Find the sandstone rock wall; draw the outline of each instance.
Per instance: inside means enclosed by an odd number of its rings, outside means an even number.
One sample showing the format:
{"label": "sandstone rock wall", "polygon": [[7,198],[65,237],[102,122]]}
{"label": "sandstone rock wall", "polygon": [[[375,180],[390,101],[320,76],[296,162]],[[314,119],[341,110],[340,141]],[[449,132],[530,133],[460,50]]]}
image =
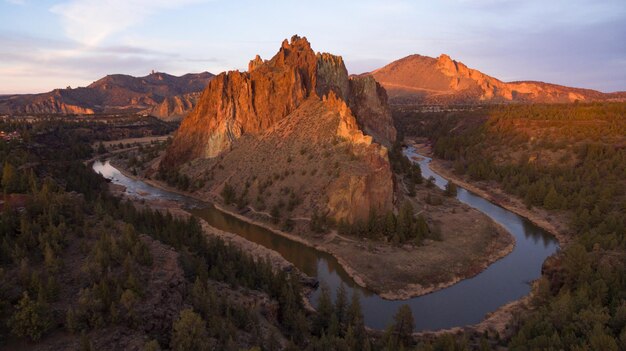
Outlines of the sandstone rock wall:
{"label": "sandstone rock wall", "polygon": [[[162,169],[181,169],[196,178],[203,177],[211,168],[213,183],[206,186],[213,193],[217,192],[225,181],[245,184],[240,177],[263,174],[269,169],[287,169],[294,164],[294,151],[319,148],[334,149],[332,141],[339,138],[344,151],[352,154],[351,158],[337,156],[332,164],[323,161],[318,168],[334,167],[313,182],[306,176],[295,176],[291,187],[303,190],[310,201],[301,207],[310,209],[320,205],[336,219],[354,220],[366,218],[371,208],[386,210],[393,208],[393,187],[391,170],[384,145],[391,146],[396,136],[384,90],[371,78],[350,78],[341,57],[325,53],[315,53],[306,39],[295,36],[289,41],[285,40],[276,55],[271,60],[263,60],[258,56],[249,63],[249,72],[233,71],[221,74],[211,81],[200,98],[196,107],[183,121],[161,164]],[[312,158],[302,164],[316,164]],[[255,157],[262,157],[264,162],[256,162]],[[292,154],[287,162],[285,154]]]}
{"label": "sandstone rock wall", "polygon": [[166,121],[173,121],[180,120],[188,114],[195,106],[200,95],[200,93],[191,93],[193,94],[188,94],[170,97],[166,98],[160,103],[147,111],[150,115]]}
{"label": "sandstone rock wall", "polygon": [[350,107],[357,111],[356,117],[367,133],[371,133],[376,141],[388,146],[395,140],[395,130],[393,126],[384,91],[372,81],[358,79],[358,83],[351,84],[342,58],[327,53],[315,54],[306,38],[294,36],[290,42],[284,40],[278,53],[270,61],[264,61],[258,56],[249,63],[249,72],[232,71],[218,75],[207,87],[194,110],[183,122],[176,138],[163,162],[166,167],[176,167],[192,159],[215,157],[223,151],[229,149],[234,140],[245,134],[258,135],[295,110],[306,99],[311,96],[322,97],[332,92],[345,101],[350,101]]}
{"label": "sandstone rock wall", "polygon": [[396,131],[393,121],[391,112],[387,100],[387,95],[385,89],[370,76],[364,77],[352,77],[350,80],[350,93],[349,104],[352,111],[358,118],[359,125],[365,133],[372,136],[375,141],[388,147],[392,145],[396,139]]}

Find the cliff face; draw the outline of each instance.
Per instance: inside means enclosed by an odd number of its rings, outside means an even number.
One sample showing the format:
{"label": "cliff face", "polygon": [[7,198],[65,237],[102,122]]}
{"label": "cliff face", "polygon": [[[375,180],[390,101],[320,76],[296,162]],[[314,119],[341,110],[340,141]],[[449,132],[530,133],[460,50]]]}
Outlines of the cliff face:
{"label": "cliff face", "polygon": [[201,94],[199,93],[191,93],[189,94],[179,95],[165,98],[162,102],[147,111],[150,115],[166,121],[180,121],[194,108]]}
{"label": "cliff face", "polygon": [[[307,40],[294,37],[290,43],[285,40],[277,54],[270,61],[262,61],[258,56],[249,63],[250,72],[233,71],[220,74],[208,85],[193,112],[184,120],[171,148],[164,160],[165,165],[176,165],[195,158],[205,158],[214,157],[230,146],[232,142],[244,134],[259,134],[292,112],[306,99],[311,96],[321,97],[332,91],[346,101],[354,101],[356,106],[367,100],[367,95],[356,89],[357,96],[352,99],[347,71],[341,57],[325,54],[315,54]],[[395,131],[390,131],[388,127],[377,127],[373,120],[391,121],[390,114],[382,107],[363,114],[363,123],[375,129],[380,128],[387,129],[379,134],[386,137],[380,141],[386,144],[395,140]],[[370,105],[385,105],[386,101],[370,102]],[[369,94],[370,100],[380,98],[376,95]]]}
{"label": "cliff face", "polygon": [[582,101],[601,101],[614,100],[621,94],[605,94],[594,90],[574,88],[539,82],[526,81],[518,82],[504,82],[469,67],[460,62],[453,60],[447,55],[441,55],[437,58],[433,58],[419,55],[412,55],[398,60],[370,73],[386,90],[394,103],[417,103],[434,104],[457,103],[475,103],[532,102],[552,103]]}
{"label": "cliff face", "polygon": [[[180,104],[180,108],[184,107],[188,99],[183,95],[201,92],[214,75],[210,73],[188,74],[179,77],[157,72],[144,77],[134,77],[126,75],[109,75],[93,83],[86,87],[61,89],[56,89],[48,93],[25,95],[13,95],[0,98],[0,112],[16,114],[87,114],[117,112],[136,112],[152,108],[163,103],[167,104],[158,108],[164,111],[171,108],[175,114],[178,107],[172,105]],[[165,103],[167,98],[178,96],[179,102],[175,99]]]}
{"label": "cliff face", "polygon": [[220,74],[207,86],[196,108],[183,122],[171,148],[164,160],[164,164],[173,164],[197,158],[214,157],[230,146],[231,142],[240,137],[243,133],[256,134],[266,129],[293,111],[312,93],[316,78],[315,71],[317,58],[306,40],[293,40],[291,45],[285,40],[276,56],[266,63],[260,63],[258,57],[250,63],[251,71],[243,73],[236,71]]}
{"label": "cliff face", "polygon": [[[295,164],[295,160],[304,157],[304,149],[328,149],[325,154],[336,161],[330,166],[322,159],[321,168],[333,167],[312,181],[302,174],[294,173],[293,188],[307,189],[307,200],[302,210],[316,208],[319,203],[325,204],[320,210],[329,211],[334,218],[352,220],[366,217],[371,207],[386,211],[392,207],[393,186],[386,148],[378,143],[388,145],[395,141],[395,135],[384,91],[372,79],[358,79],[355,83],[350,79],[341,57],[328,54],[316,54],[306,39],[295,36],[289,42],[284,40],[279,51],[272,59],[264,61],[258,56],[250,62],[248,72],[233,71],[221,74],[211,81],[200,98],[196,107],[183,121],[161,164],[163,170],[181,169],[197,180],[210,169],[213,180],[204,190],[215,193],[225,180],[234,185],[247,183],[245,176],[263,174],[276,167],[279,173]],[[302,168],[317,162],[312,157],[302,161]],[[344,158],[336,152],[346,153],[348,148],[354,160]],[[342,151],[335,150],[337,145],[343,145]],[[264,157],[264,162],[253,161]]]}
{"label": "cliff face", "polygon": [[358,121],[360,126],[366,134],[373,136],[376,141],[386,146],[390,146],[396,139],[396,130],[394,125],[390,108],[389,108],[387,95],[385,89],[371,77],[367,76],[365,77],[351,77],[350,82],[350,93],[349,104],[355,115],[359,116]]}

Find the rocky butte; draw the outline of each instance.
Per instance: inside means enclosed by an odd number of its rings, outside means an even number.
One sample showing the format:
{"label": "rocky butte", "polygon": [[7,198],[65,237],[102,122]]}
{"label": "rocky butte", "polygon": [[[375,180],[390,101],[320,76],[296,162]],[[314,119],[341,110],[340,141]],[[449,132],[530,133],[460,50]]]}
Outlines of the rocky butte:
{"label": "rocky butte", "polygon": [[567,103],[577,101],[601,101],[622,100],[626,99],[626,93],[622,92],[610,93],[603,93],[595,90],[575,88],[541,82],[531,81],[505,82],[468,67],[461,62],[452,59],[447,55],[443,54],[436,58],[416,54],[400,59],[370,73],[364,74],[373,76],[388,92],[393,103],[447,104],[447,103],[474,104],[517,102],[518,103]]}
{"label": "rocky butte", "polygon": [[393,207],[393,179],[386,149],[397,139],[385,91],[372,77],[349,77],[342,58],[331,54],[314,52],[306,38],[295,36],[283,42],[277,54],[269,60],[263,60],[258,56],[250,62],[248,72],[232,71],[218,75],[206,87],[193,111],[185,118],[160,164],[162,174],[183,174],[189,177],[195,191],[209,198],[217,196],[226,184],[234,188],[238,203],[248,203],[259,211],[272,208],[290,211],[292,217],[311,215],[311,211],[323,212],[338,220],[366,219],[371,209],[386,211]]}

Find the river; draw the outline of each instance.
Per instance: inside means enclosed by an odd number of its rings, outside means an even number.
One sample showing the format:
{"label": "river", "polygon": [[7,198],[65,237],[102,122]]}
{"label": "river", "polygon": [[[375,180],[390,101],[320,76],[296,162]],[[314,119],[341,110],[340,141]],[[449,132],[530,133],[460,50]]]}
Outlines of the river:
{"label": "river", "polygon": [[[459,187],[457,197],[460,201],[479,210],[501,225],[515,237],[516,245],[512,252],[472,278],[466,279],[447,288],[425,295],[401,301],[390,301],[356,285],[333,256],[279,235],[269,230],[238,219],[215,209],[212,205],[178,194],[163,190],[125,176],[108,162],[95,161],[92,169],[115,183],[125,186],[128,193],[138,197],[167,199],[181,202],[191,213],[204,219],[214,227],[236,234],[277,252],[306,274],[316,278],[330,287],[334,298],[336,289],[343,283],[350,298],[354,289],[360,293],[365,323],[369,328],[384,329],[393,321],[393,316],[401,305],[408,304],[412,309],[416,324],[416,331],[443,329],[479,323],[490,312],[507,303],[529,294],[531,282],[540,277],[542,265],[546,258],[558,250],[558,244],[554,237],[522,217]],[[410,158],[417,155],[424,178],[434,177],[436,186],[443,189],[448,182],[429,168],[430,158],[417,154],[413,148],[407,148],[404,153]],[[311,302],[316,306],[319,295],[319,289],[310,295]]]}

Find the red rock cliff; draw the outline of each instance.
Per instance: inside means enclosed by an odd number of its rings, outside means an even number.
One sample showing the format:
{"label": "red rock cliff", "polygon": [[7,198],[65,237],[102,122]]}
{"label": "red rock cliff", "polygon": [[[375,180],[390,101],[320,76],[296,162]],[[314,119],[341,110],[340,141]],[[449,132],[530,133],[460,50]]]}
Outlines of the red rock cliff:
{"label": "red rock cliff", "polygon": [[[224,150],[229,148],[232,142],[244,134],[256,135],[267,129],[292,112],[310,96],[322,97],[332,91],[345,101],[352,101],[351,107],[362,113],[363,121],[366,131],[371,131],[377,141],[387,145],[395,140],[395,134],[388,109],[380,106],[386,106],[386,95],[378,93],[374,87],[374,93],[366,92],[363,84],[351,85],[345,66],[341,57],[328,54],[315,54],[306,38],[295,36],[290,41],[284,40],[278,53],[270,61],[264,61],[258,56],[249,63],[249,72],[232,71],[220,74],[211,81],[203,93],[196,107],[184,120],[171,147],[163,161],[164,167],[176,167],[192,159],[214,157]],[[357,97],[352,99],[351,86],[356,86]],[[361,114],[357,113],[356,118],[361,124]],[[370,107],[359,108],[363,103]]]}
{"label": "red rock cliff", "polygon": [[[288,179],[282,180],[281,188],[298,189],[303,202],[294,211],[306,217],[314,209],[325,211],[334,218],[352,221],[365,219],[372,208],[380,212],[393,209],[393,179],[385,146],[393,143],[396,137],[384,90],[371,78],[350,79],[341,57],[325,53],[316,55],[306,39],[294,35],[289,42],[284,40],[279,51],[272,59],[265,61],[258,56],[250,62],[248,72],[233,71],[220,74],[210,82],[200,98],[196,107],[183,121],[160,166],[165,170],[177,169],[195,179],[206,179],[205,174],[212,174],[202,190],[210,197],[219,192],[225,181],[239,189],[251,186],[247,193],[252,199],[270,196],[255,188],[254,174],[256,182],[272,175],[289,173]],[[317,173],[314,177],[306,170],[312,167]]]}

